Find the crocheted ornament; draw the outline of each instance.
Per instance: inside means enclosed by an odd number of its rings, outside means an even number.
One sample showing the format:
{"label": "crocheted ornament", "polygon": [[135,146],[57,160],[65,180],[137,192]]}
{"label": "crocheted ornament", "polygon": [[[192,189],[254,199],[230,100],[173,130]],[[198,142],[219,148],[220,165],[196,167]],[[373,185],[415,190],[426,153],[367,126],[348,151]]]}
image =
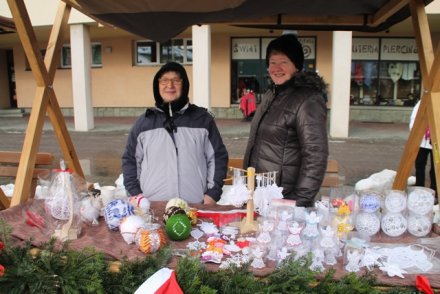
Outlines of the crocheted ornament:
{"label": "crocheted ornament", "polygon": [[410,211],[416,214],[420,215],[424,215],[432,211],[432,208],[434,204],[435,198],[434,199],[435,192],[429,188],[421,187],[414,187],[408,195],[407,206]]}
{"label": "crocheted ornament", "polygon": [[178,214],[182,214],[186,215],[186,211],[184,209],[177,206],[171,206],[166,209],[164,214],[163,217],[163,222],[166,223],[167,223],[167,220],[172,216]]}
{"label": "crocheted ornament", "polygon": [[417,237],[421,237],[425,236],[429,234],[432,228],[432,218],[431,218],[427,215],[410,214],[408,218],[408,232],[412,235]]}
{"label": "crocheted ornament", "polygon": [[376,212],[380,207],[381,201],[381,195],[377,193],[373,192],[363,192],[363,193],[360,197],[359,203],[360,207],[361,210],[365,212],[372,213]]}
{"label": "crocheted ornament", "polygon": [[402,215],[404,214],[400,213],[389,212],[383,216],[381,222],[382,231],[389,236],[394,237],[400,236],[401,235],[406,231],[407,227],[407,219]]}
{"label": "crocheted ornament", "polygon": [[406,207],[406,202],[407,202],[406,198],[406,194],[404,191],[392,190],[387,193],[387,194],[385,198],[385,207],[389,212],[393,212],[397,213],[403,211]]}
{"label": "crocheted ornament", "polygon": [[361,212],[357,215],[356,220],[356,222],[355,227],[358,232],[363,233],[369,236],[371,236],[375,234],[379,231],[380,227],[380,220],[379,216],[374,213]]}
{"label": "crocheted ornament", "polygon": [[110,230],[118,230],[120,224],[123,218],[134,214],[134,209],[132,205],[126,201],[120,199],[116,199],[107,204],[104,209],[104,217],[107,224]]}
{"label": "crocheted ornament", "polygon": [[138,230],[135,237],[135,242],[139,247],[142,252],[149,254],[156,252],[166,244],[166,238],[164,233],[162,229],[159,224],[155,223],[150,223],[152,224],[147,224],[145,228]]}
{"label": "crocheted ornament", "polygon": [[191,226],[191,222],[187,215],[185,214],[178,214],[171,216],[167,221],[165,227],[166,232],[170,239],[175,241],[179,241],[184,240],[188,238],[191,232],[192,227]]}
{"label": "crocheted ornament", "polygon": [[135,243],[135,238],[137,231],[143,228],[145,228],[146,224],[146,222],[141,216],[135,215],[130,215],[123,219],[119,227],[119,231],[120,231],[123,238],[126,243],[129,244]]}

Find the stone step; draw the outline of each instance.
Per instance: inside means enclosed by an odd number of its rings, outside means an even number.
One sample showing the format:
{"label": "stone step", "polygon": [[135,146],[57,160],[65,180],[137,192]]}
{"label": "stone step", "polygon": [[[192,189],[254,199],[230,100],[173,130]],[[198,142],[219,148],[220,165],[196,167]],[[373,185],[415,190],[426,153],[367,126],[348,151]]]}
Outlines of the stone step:
{"label": "stone step", "polygon": [[23,109],[0,109],[0,117],[26,117],[24,116],[30,115]]}

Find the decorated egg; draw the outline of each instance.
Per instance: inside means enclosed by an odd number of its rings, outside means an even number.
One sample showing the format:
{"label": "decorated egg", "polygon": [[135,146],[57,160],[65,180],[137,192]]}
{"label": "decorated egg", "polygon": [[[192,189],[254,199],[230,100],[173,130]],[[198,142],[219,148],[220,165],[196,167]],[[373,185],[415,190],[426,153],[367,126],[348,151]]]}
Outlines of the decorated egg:
{"label": "decorated egg", "polygon": [[174,215],[178,214],[182,214],[186,215],[186,211],[182,208],[176,206],[172,206],[165,210],[165,212],[163,216],[163,222],[166,223],[169,218]]}
{"label": "decorated egg", "polygon": [[179,241],[187,239],[190,235],[192,227],[191,225],[191,221],[190,220],[186,214],[178,214],[171,216],[167,221],[165,227],[166,232],[170,239],[175,241]]}
{"label": "decorated egg", "polygon": [[146,222],[141,216],[135,215],[129,215],[122,220],[119,229],[124,240],[127,244],[130,244],[135,243],[135,238],[137,231],[145,227],[146,226]]}
{"label": "decorated egg", "polygon": [[389,212],[383,216],[381,222],[381,227],[383,232],[387,235],[393,237],[397,237],[403,234],[407,229],[407,219],[400,213]]}
{"label": "decorated egg", "polygon": [[155,223],[146,224],[145,228],[140,229],[136,234],[135,238],[135,242],[139,247],[142,252],[149,254],[156,252],[166,244],[166,238],[164,233],[162,229],[159,224]]}
{"label": "decorated egg", "polygon": [[184,209],[188,208],[188,203],[186,201],[179,197],[177,197],[170,199],[167,203],[165,209],[166,210],[170,207],[174,206],[179,207],[183,209]]}
{"label": "decorated egg", "polygon": [[122,221],[122,219],[130,215],[134,215],[134,209],[132,205],[126,201],[119,199],[115,199],[110,202],[105,206],[104,211],[104,217],[107,224],[110,230],[118,230],[119,226]]}
{"label": "decorated egg", "polygon": [[197,214],[197,209],[191,208],[189,208],[186,212],[187,216],[190,218],[191,222],[193,225],[197,224],[197,219],[198,221]]}
{"label": "decorated egg", "polygon": [[361,212],[357,215],[356,220],[355,227],[358,232],[362,234],[366,234],[367,236],[371,236],[375,234],[379,231],[380,227],[380,221],[379,216],[374,213]]}

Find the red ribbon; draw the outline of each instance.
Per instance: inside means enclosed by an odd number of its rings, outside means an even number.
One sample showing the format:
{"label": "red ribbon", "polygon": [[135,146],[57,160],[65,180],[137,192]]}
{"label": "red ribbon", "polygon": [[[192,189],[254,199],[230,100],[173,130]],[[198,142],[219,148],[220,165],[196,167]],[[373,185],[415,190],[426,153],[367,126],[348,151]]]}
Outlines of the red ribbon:
{"label": "red ribbon", "polygon": [[416,278],[416,288],[420,291],[426,294],[434,294],[434,293],[430,285],[429,281],[426,277],[422,275],[418,275]]}

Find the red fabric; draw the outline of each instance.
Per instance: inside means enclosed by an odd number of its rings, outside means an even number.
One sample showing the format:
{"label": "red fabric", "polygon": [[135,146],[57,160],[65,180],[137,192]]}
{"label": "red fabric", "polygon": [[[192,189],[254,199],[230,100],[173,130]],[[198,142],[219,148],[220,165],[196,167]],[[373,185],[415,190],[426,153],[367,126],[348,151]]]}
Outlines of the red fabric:
{"label": "red fabric", "polygon": [[[219,211],[208,211],[198,210],[197,213],[197,217],[200,218],[208,218],[212,220],[217,227],[220,227],[234,221],[239,221],[243,218],[246,217],[246,210],[241,210]],[[254,217],[256,217],[256,213],[254,213]]]}
{"label": "red fabric", "polygon": [[255,96],[253,92],[250,92],[242,97],[240,101],[240,108],[242,112],[245,117],[248,117],[253,114],[256,110],[257,106],[256,104],[256,100]]}
{"label": "red fabric", "polygon": [[180,287],[180,286],[177,281],[175,271],[172,271],[170,278],[163,284],[159,287],[155,293],[156,294],[183,294],[183,292]]}
{"label": "red fabric", "polygon": [[416,288],[420,291],[426,294],[434,294],[434,293],[430,285],[429,281],[426,277],[422,275],[418,275],[416,278]]}

